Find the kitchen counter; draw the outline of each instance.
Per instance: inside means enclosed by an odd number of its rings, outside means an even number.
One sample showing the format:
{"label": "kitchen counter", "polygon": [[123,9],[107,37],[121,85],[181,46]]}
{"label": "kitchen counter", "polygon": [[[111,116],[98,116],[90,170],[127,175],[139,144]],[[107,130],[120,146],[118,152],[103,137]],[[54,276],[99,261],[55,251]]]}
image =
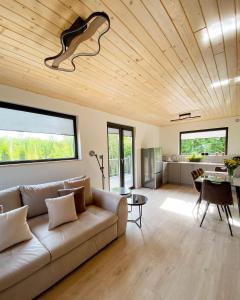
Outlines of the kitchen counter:
{"label": "kitchen counter", "polygon": [[224,166],[224,164],[223,163],[211,162],[203,162],[205,161],[197,162],[181,161],[175,162],[177,161],[162,161],[165,163],[169,163],[184,164],[196,164],[211,165]]}

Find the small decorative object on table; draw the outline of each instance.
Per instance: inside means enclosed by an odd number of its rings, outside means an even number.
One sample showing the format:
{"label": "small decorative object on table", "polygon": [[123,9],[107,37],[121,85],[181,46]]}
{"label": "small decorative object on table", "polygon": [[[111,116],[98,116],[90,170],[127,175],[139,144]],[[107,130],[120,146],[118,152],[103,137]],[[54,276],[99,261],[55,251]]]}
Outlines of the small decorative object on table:
{"label": "small decorative object on table", "polygon": [[191,162],[200,162],[202,159],[203,158],[202,155],[193,154],[189,156],[188,155],[188,160]]}
{"label": "small decorative object on table", "polygon": [[238,158],[234,158],[232,159],[226,159],[224,160],[224,164],[227,168],[229,176],[232,177],[235,169],[240,165],[240,160]]}

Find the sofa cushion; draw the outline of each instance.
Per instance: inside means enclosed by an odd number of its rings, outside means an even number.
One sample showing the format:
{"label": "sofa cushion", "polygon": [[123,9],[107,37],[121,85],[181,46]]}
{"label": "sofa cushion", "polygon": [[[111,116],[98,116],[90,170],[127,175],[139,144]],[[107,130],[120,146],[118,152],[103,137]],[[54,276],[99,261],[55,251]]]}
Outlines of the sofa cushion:
{"label": "sofa cushion", "polygon": [[58,190],[63,188],[64,186],[63,182],[52,182],[48,183],[35,185],[30,185],[20,186],[20,188],[23,204],[29,206],[28,213],[28,218],[41,215],[42,214],[46,214],[47,212],[47,207],[45,201],[46,198],[54,198],[58,197]]}
{"label": "sofa cushion", "polygon": [[87,177],[86,175],[80,175],[80,176],[67,179],[65,180],[71,181],[80,180]]}
{"label": "sofa cushion", "polygon": [[0,215],[0,253],[9,247],[21,242],[24,241],[31,239],[32,237],[29,227],[26,220],[28,208],[27,206],[24,206],[8,212],[1,214]]}
{"label": "sofa cushion", "polygon": [[48,249],[51,254],[52,260],[59,258],[97,234],[117,222],[117,216],[110,212],[97,207],[93,205],[88,206],[86,211],[80,214],[78,220],[70,223],[64,224],[50,231],[48,229],[48,215],[43,215],[29,220],[29,225],[32,231],[44,246]]}
{"label": "sofa cushion", "polygon": [[74,194],[72,193],[61,197],[53,198],[47,198],[45,201],[48,209],[49,223],[48,229],[51,230],[62,224],[77,220],[78,216],[77,217],[76,210],[74,200]]}
{"label": "sofa cushion", "polygon": [[4,290],[22,280],[26,278],[50,262],[50,255],[48,251],[44,247],[37,239],[34,235],[31,240],[23,242],[13,247],[9,248],[0,254],[0,270],[1,268],[0,277],[0,291]]}
{"label": "sofa cushion", "polygon": [[91,188],[90,179],[89,177],[84,177],[84,178],[77,180],[65,180],[64,183],[64,188],[67,189],[72,188],[76,188],[84,186],[84,193],[85,203],[86,205],[90,205],[93,203],[92,196],[92,192]]}
{"label": "sofa cushion", "polygon": [[21,197],[19,187],[14,187],[12,188],[11,188],[0,191],[0,205],[4,206],[3,207],[3,212],[5,212],[21,207]]}

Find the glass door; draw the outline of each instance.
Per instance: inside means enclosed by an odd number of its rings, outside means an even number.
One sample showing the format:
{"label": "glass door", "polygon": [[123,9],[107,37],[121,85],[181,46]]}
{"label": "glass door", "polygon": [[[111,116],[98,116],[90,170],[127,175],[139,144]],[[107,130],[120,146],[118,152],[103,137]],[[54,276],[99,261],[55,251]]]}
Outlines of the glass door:
{"label": "glass door", "polygon": [[134,186],[134,139],[133,128],[127,126],[110,123],[108,123],[108,146],[109,180],[110,190],[112,191],[117,190],[121,187],[129,188]]}
{"label": "glass door", "polygon": [[134,185],[133,182],[133,131],[131,130],[123,130],[123,154],[124,174],[124,187],[129,188],[133,186]]}
{"label": "glass door", "polygon": [[114,128],[108,127],[108,152],[109,178],[110,190],[113,190],[120,187],[121,186],[120,165],[120,130],[116,128]]}

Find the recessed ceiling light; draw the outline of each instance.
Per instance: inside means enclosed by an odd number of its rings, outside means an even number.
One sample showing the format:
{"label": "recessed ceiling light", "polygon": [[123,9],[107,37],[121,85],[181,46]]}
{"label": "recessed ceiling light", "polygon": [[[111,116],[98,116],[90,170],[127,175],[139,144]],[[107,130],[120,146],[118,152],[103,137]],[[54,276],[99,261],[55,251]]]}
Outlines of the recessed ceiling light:
{"label": "recessed ceiling light", "polygon": [[203,38],[203,42],[209,42],[209,38],[212,42],[216,39],[223,34],[226,36],[233,34],[236,30],[236,21],[234,17],[230,17],[232,18],[226,18],[221,21],[223,22],[218,22],[214,23],[209,26],[208,25],[207,31],[204,32]]}
{"label": "recessed ceiling light", "polygon": [[222,86],[228,85],[230,81],[229,79],[225,79],[225,80],[213,82],[211,85],[212,88]]}
{"label": "recessed ceiling light", "polygon": [[238,76],[234,78],[235,83],[236,82],[240,82],[240,76]]}

